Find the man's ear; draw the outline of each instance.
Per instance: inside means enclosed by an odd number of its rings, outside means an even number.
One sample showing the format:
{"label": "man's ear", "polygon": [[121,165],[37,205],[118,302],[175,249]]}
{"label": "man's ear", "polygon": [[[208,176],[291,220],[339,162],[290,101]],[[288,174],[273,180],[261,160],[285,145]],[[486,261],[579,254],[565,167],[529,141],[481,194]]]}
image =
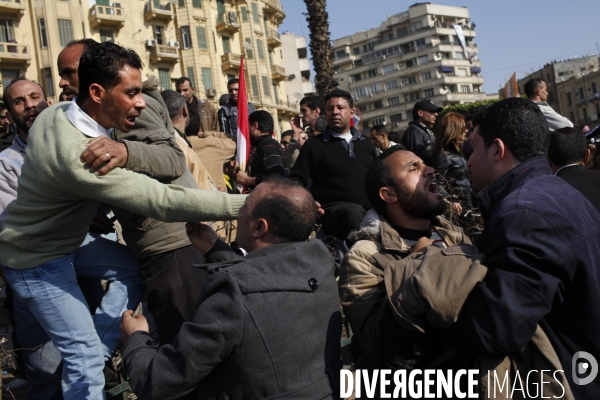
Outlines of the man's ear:
{"label": "man's ear", "polygon": [[184,105],[182,112],[182,114],[183,118],[187,118],[189,114],[189,111],[186,105]]}
{"label": "man's ear", "polygon": [[398,196],[394,188],[389,186],[384,186],[379,189],[379,195],[382,200],[387,203],[394,203],[398,201]]}
{"label": "man's ear", "polygon": [[91,84],[89,88],[90,98],[96,103],[100,104],[105,94],[105,90],[101,85],[94,83],[92,84]]}
{"label": "man's ear", "polygon": [[591,158],[591,151],[589,147],[586,150],[586,152],[583,160],[584,166],[588,164]]}
{"label": "man's ear", "polygon": [[251,229],[252,235],[255,239],[259,239],[268,234],[269,228],[268,222],[264,218],[260,218],[252,222]]}
{"label": "man's ear", "polygon": [[512,155],[509,150],[501,139],[497,138],[493,140],[493,142],[489,149],[489,151],[493,151],[494,152],[494,156],[493,160],[494,162],[498,162],[502,161],[506,157],[510,155]]}
{"label": "man's ear", "polygon": [[322,111],[320,107],[315,107],[316,116],[319,117],[321,115]]}

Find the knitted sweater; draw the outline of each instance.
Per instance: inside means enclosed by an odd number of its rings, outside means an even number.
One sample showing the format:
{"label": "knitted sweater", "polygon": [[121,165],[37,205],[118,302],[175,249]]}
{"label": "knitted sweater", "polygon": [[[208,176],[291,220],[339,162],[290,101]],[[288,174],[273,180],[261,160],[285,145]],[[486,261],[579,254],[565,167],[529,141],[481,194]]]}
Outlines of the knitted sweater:
{"label": "knitted sweater", "polygon": [[193,221],[231,219],[235,218],[246,196],[235,196],[217,192],[195,190],[173,185],[164,185],[146,176],[119,167],[104,176],[95,176],[79,159],[89,139],[71,124],[66,115],[70,103],[60,103],[41,112],[30,131],[28,139],[28,161],[23,165],[17,191],[17,200],[8,206],[8,214],[4,220],[3,229],[0,233],[0,263],[16,269],[32,268],[75,251],[83,240],[101,202],[107,203],[157,219],[168,221]]}

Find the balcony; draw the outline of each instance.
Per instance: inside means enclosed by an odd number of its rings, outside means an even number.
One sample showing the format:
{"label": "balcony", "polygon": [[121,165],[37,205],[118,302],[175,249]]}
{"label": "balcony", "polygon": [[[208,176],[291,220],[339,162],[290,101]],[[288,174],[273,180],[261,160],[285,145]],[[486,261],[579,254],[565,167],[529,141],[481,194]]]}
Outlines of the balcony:
{"label": "balcony", "polygon": [[21,4],[21,0],[0,0],[0,15],[11,16],[16,17],[18,21],[24,14],[25,8],[23,4]]}
{"label": "balcony", "polygon": [[281,98],[277,104],[277,112],[283,117],[290,117],[290,118],[294,116],[298,113],[298,109],[296,105],[286,100],[282,99]]}
{"label": "balcony", "polygon": [[281,4],[279,0],[263,0],[264,7],[262,12],[267,16],[273,16],[275,21],[278,25],[282,23],[285,17]]}
{"label": "balcony", "polygon": [[[119,3],[111,3],[111,6],[99,5],[97,4],[91,7],[89,11],[89,17],[90,25],[95,29],[104,28],[106,27],[119,29],[125,25],[125,17],[123,13],[123,9],[121,8]],[[118,7],[114,4],[119,4]]]}
{"label": "balcony", "polygon": [[281,81],[286,80],[287,76],[285,72],[285,68],[281,66],[277,65],[272,65],[271,68],[272,81]]}
{"label": "balcony", "polygon": [[0,64],[4,65],[9,64],[26,66],[30,64],[32,58],[29,49],[28,45],[24,45],[15,43],[5,42],[0,42]]}
{"label": "balcony", "polygon": [[145,4],[145,9],[144,16],[146,21],[163,21],[168,23],[170,21],[174,19],[174,14],[171,2],[161,5],[159,1],[154,0],[150,1],[150,0]]}
{"label": "balcony", "polygon": [[277,31],[273,30],[269,30],[268,34],[267,35],[267,44],[268,46],[273,48],[280,47],[282,43],[281,44],[281,39],[280,35]]}
{"label": "balcony", "polygon": [[166,62],[174,64],[180,59],[179,48],[175,46],[167,45],[161,45],[157,44],[151,47],[150,54],[150,58],[152,63]]}
{"label": "balcony", "polygon": [[216,28],[218,33],[225,33],[234,34],[239,31],[239,25],[237,20],[237,16],[233,11],[228,13],[224,13],[218,18]]}
{"label": "balcony", "polygon": [[221,56],[222,64],[222,68],[224,71],[228,71],[233,70],[239,71],[239,70],[241,63],[241,55],[238,54],[228,53]]}

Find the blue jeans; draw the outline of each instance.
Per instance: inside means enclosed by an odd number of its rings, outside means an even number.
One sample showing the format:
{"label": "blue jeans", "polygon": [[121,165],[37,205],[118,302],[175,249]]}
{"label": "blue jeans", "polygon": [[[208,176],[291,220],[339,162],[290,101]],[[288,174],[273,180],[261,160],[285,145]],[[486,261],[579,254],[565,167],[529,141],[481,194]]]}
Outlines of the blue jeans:
{"label": "blue jeans", "polygon": [[[89,234],[79,249],[75,252],[30,269],[20,270],[4,267],[7,280],[15,294],[15,310],[19,337],[24,347],[31,346],[31,342],[40,337],[40,330],[34,328],[35,321],[51,339],[63,359],[62,390],[65,399],[104,399],[104,363],[119,341],[119,323],[122,312],[136,307],[143,295],[138,263],[132,252],[124,246]],[[77,277],[105,279],[109,281],[109,288],[94,316],[91,316],[86,302],[77,283]],[[20,322],[29,329],[19,329]],[[48,357],[53,355],[45,348]],[[48,368],[51,361],[43,367]]]}

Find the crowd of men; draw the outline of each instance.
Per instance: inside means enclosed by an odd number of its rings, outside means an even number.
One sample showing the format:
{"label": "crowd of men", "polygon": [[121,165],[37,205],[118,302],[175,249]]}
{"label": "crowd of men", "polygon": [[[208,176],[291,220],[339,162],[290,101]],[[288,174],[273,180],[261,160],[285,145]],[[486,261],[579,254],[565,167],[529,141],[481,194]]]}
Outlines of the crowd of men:
{"label": "crowd of men", "polygon": [[[593,158],[584,134],[545,110],[544,84],[533,82],[525,87],[531,100],[516,98],[501,100],[474,115],[468,163],[472,188],[485,224],[476,246],[461,228],[444,217],[452,207],[432,168],[434,125],[442,108],[427,99],[415,103],[412,122],[399,143],[391,141],[385,126],[374,126],[368,139],[352,123],[355,111],[352,95],[340,89],[300,100],[300,114],[291,121],[292,130],[275,139],[273,116],[249,104],[250,139],[254,150],[246,170],[234,169],[227,180],[249,189],[250,195],[236,193],[235,186],[225,187],[223,175],[235,153],[239,80],[228,81],[228,98],[218,109],[196,96],[191,80],[181,76],[175,90],[160,91],[150,82],[142,82],[142,64],[138,55],[117,45],[85,39],[68,44],[57,59],[64,101],[50,107],[41,85],[20,77],[5,88],[0,116],[3,141],[11,142],[0,155],[0,264],[12,294],[15,330],[22,349],[29,399],[102,399],[113,375],[111,359],[121,340],[123,362],[133,392],[141,399],[220,398],[340,398],[342,311],[351,330],[352,367],[362,370],[480,369],[479,391],[483,397],[487,370],[510,374],[509,393],[516,375],[541,370],[527,385],[537,385],[549,396],[580,399],[600,398],[600,380],[593,371],[582,375],[578,353],[600,359],[600,273],[600,172],[586,168]],[[237,219],[235,242],[227,243],[218,237],[210,222]],[[134,311],[144,296],[152,321]],[[322,240],[325,235],[336,240],[336,259]],[[112,237],[117,220],[121,243]]]}

